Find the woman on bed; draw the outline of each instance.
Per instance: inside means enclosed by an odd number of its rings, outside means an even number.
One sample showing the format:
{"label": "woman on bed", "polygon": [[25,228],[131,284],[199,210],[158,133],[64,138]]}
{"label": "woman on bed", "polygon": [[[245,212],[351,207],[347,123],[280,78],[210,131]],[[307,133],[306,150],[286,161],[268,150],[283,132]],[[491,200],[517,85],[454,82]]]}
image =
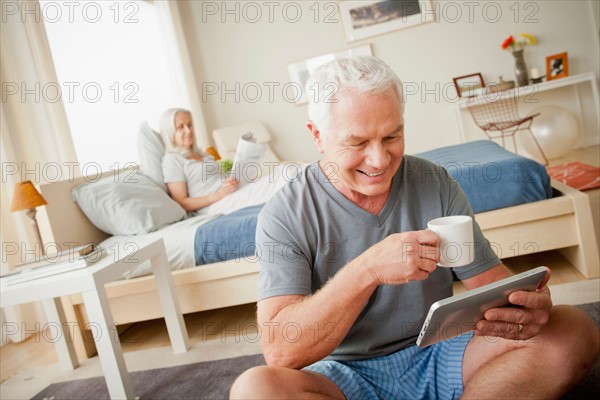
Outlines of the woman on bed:
{"label": "woman on bed", "polygon": [[274,169],[275,174],[266,176],[255,182],[247,184],[240,188],[239,183],[235,178],[225,177],[221,169],[221,165],[210,155],[200,150],[195,144],[195,137],[191,114],[187,109],[173,108],[164,112],[160,121],[160,132],[165,144],[165,153],[162,164],[164,179],[171,197],[183,207],[186,211],[198,214],[227,214],[242,208],[265,203],[286,181],[278,168]]}

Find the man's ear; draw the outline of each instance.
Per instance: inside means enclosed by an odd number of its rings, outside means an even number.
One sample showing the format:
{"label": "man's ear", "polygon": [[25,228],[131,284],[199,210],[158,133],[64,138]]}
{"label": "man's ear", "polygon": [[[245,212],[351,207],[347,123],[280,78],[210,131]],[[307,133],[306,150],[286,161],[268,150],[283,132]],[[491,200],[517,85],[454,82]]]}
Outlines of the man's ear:
{"label": "man's ear", "polygon": [[311,133],[314,142],[316,147],[319,152],[319,153],[323,154],[324,152],[322,140],[321,133],[314,123],[310,120],[306,122],[306,126]]}

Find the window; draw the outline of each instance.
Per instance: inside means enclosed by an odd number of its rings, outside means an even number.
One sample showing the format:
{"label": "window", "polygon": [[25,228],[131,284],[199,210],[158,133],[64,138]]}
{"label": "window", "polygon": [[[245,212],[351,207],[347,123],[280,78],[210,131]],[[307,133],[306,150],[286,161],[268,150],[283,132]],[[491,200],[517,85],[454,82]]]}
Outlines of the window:
{"label": "window", "polygon": [[[138,163],[137,144],[137,134],[140,123],[146,120],[156,129],[160,115],[167,108],[177,106],[188,107],[175,92],[161,35],[162,30],[155,6],[147,1],[72,1],[61,2],[41,0],[39,12],[44,22],[58,80],[56,91],[63,101],[82,175],[90,175],[98,172],[126,167],[128,163]],[[51,96],[53,92],[49,90],[47,95]]]}

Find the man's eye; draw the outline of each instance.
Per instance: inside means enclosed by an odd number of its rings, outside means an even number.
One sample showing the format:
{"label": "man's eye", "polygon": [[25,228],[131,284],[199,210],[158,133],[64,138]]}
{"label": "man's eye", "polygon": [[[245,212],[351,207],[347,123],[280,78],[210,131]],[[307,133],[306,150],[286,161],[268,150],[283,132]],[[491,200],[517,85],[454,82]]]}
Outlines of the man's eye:
{"label": "man's eye", "polygon": [[354,143],[350,145],[353,147],[360,147],[364,146],[367,142],[363,141],[364,142]]}

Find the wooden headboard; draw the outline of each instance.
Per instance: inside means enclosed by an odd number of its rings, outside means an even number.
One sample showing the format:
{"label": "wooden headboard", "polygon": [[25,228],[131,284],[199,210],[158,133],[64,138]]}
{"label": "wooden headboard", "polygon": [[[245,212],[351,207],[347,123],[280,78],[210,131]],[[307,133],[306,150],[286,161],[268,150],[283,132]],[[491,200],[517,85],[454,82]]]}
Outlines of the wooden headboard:
{"label": "wooden headboard", "polygon": [[[110,236],[93,225],[87,218],[73,199],[71,193],[72,189],[80,184],[94,182],[100,178],[79,177],[73,179],[40,185],[40,191],[48,204],[44,207],[39,207],[38,218],[42,239],[47,247],[50,242],[55,246],[59,247],[59,251],[64,251],[74,247],[91,243],[99,243]],[[101,176],[106,177],[115,173],[115,171],[106,171]]]}

